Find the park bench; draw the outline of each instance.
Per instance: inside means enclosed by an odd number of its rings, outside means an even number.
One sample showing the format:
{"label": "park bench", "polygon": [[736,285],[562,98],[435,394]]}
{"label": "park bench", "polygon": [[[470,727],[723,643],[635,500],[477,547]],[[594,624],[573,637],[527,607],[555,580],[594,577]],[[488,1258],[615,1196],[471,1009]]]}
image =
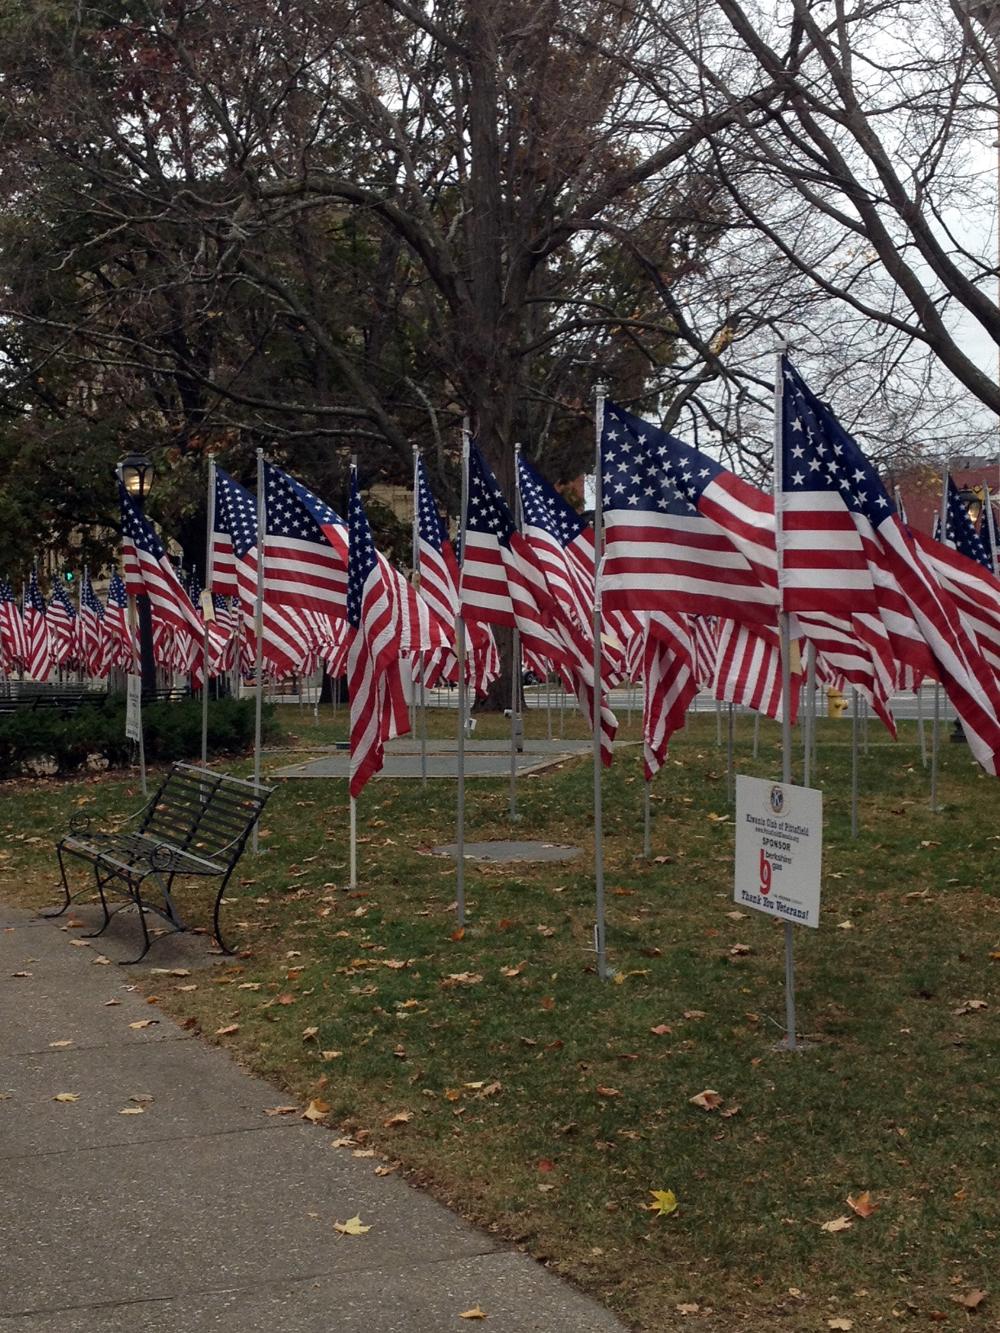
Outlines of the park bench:
{"label": "park bench", "polygon": [[[65,858],[74,857],[90,864],[105,918],[99,930],[84,938],[95,938],[104,932],[116,912],[131,905],[137,907],[144,943],[141,953],[128,963],[140,962],[152,943],[145,919],[148,911],[154,912],[176,931],[186,930],[176,911],[171,892],[175,878],[220,879],[213,910],[213,934],[221,950],[232,953],[222,938],[219,919],[224,892],[249,836],[273,790],[249,781],[186,764],[175,763],[150,801],[125,823],[135,825],[132,830],[104,831],[92,828],[91,817],[80,815],[71,820],[71,829],[56,845],[65,899],[63,906],[49,916],[60,916],[81,893],[94,891],[90,886],[73,894],[68,883]],[[112,912],[108,910],[107,891],[122,895],[126,900]],[[150,889],[162,902],[147,900]]]}
{"label": "park bench", "polygon": [[92,703],[101,704],[107,701],[108,696],[106,691],[73,686],[39,685],[33,683],[29,688],[19,685],[12,692],[0,695],[0,715],[10,715],[24,712],[55,711],[65,714],[75,713],[81,706]]}

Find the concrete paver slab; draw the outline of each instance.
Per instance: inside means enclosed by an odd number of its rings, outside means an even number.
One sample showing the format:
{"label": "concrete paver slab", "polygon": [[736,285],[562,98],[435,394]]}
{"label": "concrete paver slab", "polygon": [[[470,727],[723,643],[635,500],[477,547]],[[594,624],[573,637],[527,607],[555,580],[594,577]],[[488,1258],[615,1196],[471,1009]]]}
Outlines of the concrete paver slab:
{"label": "concrete paver slab", "polygon": [[387,1272],[382,1269],[352,1273],[349,1282],[323,1275],[288,1284],[260,1285],[233,1291],[208,1291],[161,1301],[69,1309],[0,1320],[0,1333],[103,1333],[176,1333],[180,1330],[210,1329],[217,1333],[326,1333],[335,1327],[338,1333],[434,1333],[467,1326],[457,1316],[478,1304],[488,1315],[482,1326],[498,1333],[623,1333],[623,1327],[611,1314],[515,1252],[503,1250]]}

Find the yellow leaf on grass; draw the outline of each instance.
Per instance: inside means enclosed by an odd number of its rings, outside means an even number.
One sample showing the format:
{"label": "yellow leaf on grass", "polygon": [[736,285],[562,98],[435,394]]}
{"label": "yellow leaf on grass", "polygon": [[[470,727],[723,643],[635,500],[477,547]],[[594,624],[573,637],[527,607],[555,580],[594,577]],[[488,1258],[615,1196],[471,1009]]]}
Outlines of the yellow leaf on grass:
{"label": "yellow leaf on grass", "polygon": [[343,1052],[339,1050],[322,1050],[321,1055],[323,1060],[332,1060],[340,1058],[343,1056]]}
{"label": "yellow leaf on grass", "polygon": [[689,1103],[697,1106],[707,1112],[716,1111],[721,1104],[723,1099],[719,1093],[712,1089],[706,1089],[701,1092],[689,1098]]}
{"label": "yellow leaf on grass", "polygon": [[659,1216],[668,1216],[677,1210],[678,1204],[675,1194],[670,1190],[650,1190],[654,1202],[648,1205],[648,1210]]}
{"label": "yellow leaf on grass", "polygon": [[311,1099],[305,1109],[302,1113],[302,1117],[313,1123],[317,1123],[323,1120],[330,1111],[332,1106],[327,1102],[319,1098]]}
{"label": "yellow leaf on grass", "polygon": [[338,1221],[334,1221],[334,1229],[342,1235],[359,1236],[364,1234],[371,1230],[371,1226],[362,1224],[359,1214],[342,1223]]}
{"label": "yellow leaf on grass", "polygon": [[302,1035],[302,1041],[304,1042],[315,1041],[319,1030],[318,1026],[309,1026],[304,1029]]}
{"label": "yellow leaf on grass", "polygon": [[55,1095],[52,1100],[62,1103],[74,1103],[80,1099],[80,1095],[75,1093],[66,1092],[62,1092]]}
{"label": "yellow leaf on grass", "polygon": [[459,1317],[463,1319],[472,1320],[481,1320],[487,1318],[487,1314],[481,1308],[478,1304],[468,1310],[459,1313]]}
{"label": "yellow leaf on grass", "polygon": [[847,1333],[854,1328],[854,1323],[852,1319],[844,1316],[835,1316],[827,1320],[827,1327],[832,1330],[841,1330]]}
{"label": "yellow leaf on grass", "polygon": [[830,1233],[838,1233],[850,1229],[853,1225],[852,1221],[845,1215],[841,1216],[821,1224],[820,1229],[825,1232]]}
{"label": "yellow leaf on grass", "polygon": [[239,1031],[239,1023],[235,1023],[217,1029],[215,1035],[224,1036],[232,1035]]}
{"label": "yellow leaf on grass", "polygon": [[985,1299],[987,1294],[984,1290],[974,1289],[967,1293],[960,1295],[953,1295],[950,1299],[967,1310],[971,1311],[975,1311]]}

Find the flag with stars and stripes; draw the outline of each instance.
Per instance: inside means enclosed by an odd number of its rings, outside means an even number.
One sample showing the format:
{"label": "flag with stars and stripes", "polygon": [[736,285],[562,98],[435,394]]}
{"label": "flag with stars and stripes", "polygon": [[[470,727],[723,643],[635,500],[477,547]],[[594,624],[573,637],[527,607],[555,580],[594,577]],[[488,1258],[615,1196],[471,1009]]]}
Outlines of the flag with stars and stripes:
{"label": "flag with stars and stripes", "polygon": [[[982,534],[976,528],[954,481],[950,474],[947,479],[946,524],[944,544],[955,549],[967,559],[976,563],[993,574],[993,561]],[[940,527],[940,514],[936,525]]]}
{"label": "flag with stars and stripes", "polygon": [[782,360],[782,591],[789,611],[844,610],[846,589],[852,624],[868,635],[867,644],[876,653],[879,629],[883,628],[895,659],[940,680],[963,725],[973,754],[988,772],[995,774],[1000,757],[1000,691],[993,671],[963,620],[954,598],[943,588],[922,547],[904,526],[869,460],[829,410],[806,386],[785,356]]}
{"label": "flag with stars and stripes", "polygon": [[[753,629],[730,620],[722,620],[719,624],[712,689],[713,696],[719,701],[743,706],[779,721],[783,712],[782,667],[779,635],[776,631],[763,628]],[[793,725],[796,720],[801,681],[801,669],[792,672],[791,704]]]}
{"label": "flag with stars and stripes", "polygon": [[1000,679],[1000,582],[990,568],[984,567],[981,561],[967,556],[953,545],[943,543],[920,532],[912,532],[912,539],[925,558],[928,565],[957,606],[965,627],[974,638],[996,676]]}
{"label": "flag with stars and stripes", "polygon": [[[417,584],[419,595],[442,625],[453,626],[458,615],[459,599],[458,590],[459,570],[453,547],[439,512],[422,459],[418,457],[415,470],[416,490],[414,500],[417,516]],[[484,697],[500,669],[499,655],[492,632],[487,626],[474,621],[467,626],[467,684],[477,697]],[[457,683],[457,661],[452,643],[424,656],[425,684],[432,685],[442,678]]]}
{"label": "flag with stars and stripes", "polygon": [[684,726],[688,706],[698,690],[695,669],[695,650],[689,617],[679,614],[648,612],[645,618],[641,672],[644,683],[643,726],[644,770],[646,781],[650,781],[665,761],[671,735]]}
{"label": "flag with stars and stripes", "polygon": [[148,521],[135,505],[120,480],[118,486],[122,525],[122,552],[126,591],[131,596],[147,595],[149,602],[153,631],[154,651],[159,664],[187,671],[193,669],[202,652],[200,619],[163,544]]}
{"label": "flag with stars and stripes", "polygon": [[408,717],[399,669],[399,623],[384,562],[378,556],[358,489],[356,469],[352,468],[349,516],[349,553],[346,615],[353,630],[349,646],[347,668],[350,702],[350,796],[355,799],[375,772],[383,768],[385,740],[408,731]]}
{"label": "flag with stars and stripes", "polygon": [[75,665],[77,658],[76,625],[77,614],[62,580],[57,574],[52,577],[48,609],[49,628],[54,662],[56,666],[70,667]]}
{"label": "flag with stars and stripes", "polygon": [[[243,641],[250,663],[254,661],[258,558],[257,545],[257,505],[255,497],[220,468],[215,467],[215,518],[211,544],[212,592],[238,598],[243,618]],[[315,659],[314,633],[297,608],[279,605],[268,595],[266,583],[263,603],[261,653],[265,671],[278,677],[301,672]]]}
{"label": "flag with stars and stripes", "polygon": [[[545,572],[523,535],[517,531],[511,512],[493,474],[475,443],[469,449],[469,478],[464,557],[461,569],[460,594],[463,613],[469,621],[517,627],[526,654],[551,664],[574,695],[583,714],[593,725],[595,683],[591,639],[560,604],[552,592]],[[605,764],[611,763],[617,719],[602,698],[599,708],[601,757]],[[603,696],[603,682],[596,683]]]}
{"label": "flag with stars and stripes", "polygon": [[[517,478],[523,518],[523,533],[547,576],[556,599],[588,635],[592,635],[595,588],[595,545],[594,530],[520,452],[517,459]],[[602,608],[603,657],[605,681],[609,688],[625,677],[630,644],[635,646],[635,661],[641,659],[645,631],[641,618],[636,612]]]}
{"label": "flag with stars and stripes", "polygon": [[53,654],[48,622],[46,603],[39,587],[37,572],[37,567],[33,567],[26,592],[23,615],[26,645],[25,668],[28,675],[38,682],[47,680],[53,665]]}
{"label": "flag with stars and stripes", "polygon": [[77,644],[80,661],[90,676],[98,679],[107,675],[110,663],[111,647],[110,634],[105,624],[106,618],[105,608],[95,591],[91,579],[89,569],[85,567],[80,585],[77,624]]}
{"label": "flag with stars and stripes", "polygon": [[605,543],[602,571],[602,602],[608,609],[655,610],[725,617],[742,623],[775,625],[778,606],[772,499],[725,469],[713,459],[610,402],[606,405],[600,456]]}
{"label": "flag with stars and stripes", "polygon": [[20,606],[8,581],[0,581],[0,655],[10,667],[24,668],[27,658],[27,645],[24,622]]}
{"label": "flag with stars and stripes", "polygon": [[265,597],[272,602],[312,612],[318,616],[340,620],[346,617],[348,533],[342,517],[303,484],[276,466],[264,461],[266,541],[265,572]]}
{"label": "flag with stars and stripes", "polygon": [[105,624],[110,640],[109,662],[127,672],[135,672],[138,668],[138,646],[130,624],[128,614],[128,597],[124,581],[116,568],[110,578],[107,599]]}

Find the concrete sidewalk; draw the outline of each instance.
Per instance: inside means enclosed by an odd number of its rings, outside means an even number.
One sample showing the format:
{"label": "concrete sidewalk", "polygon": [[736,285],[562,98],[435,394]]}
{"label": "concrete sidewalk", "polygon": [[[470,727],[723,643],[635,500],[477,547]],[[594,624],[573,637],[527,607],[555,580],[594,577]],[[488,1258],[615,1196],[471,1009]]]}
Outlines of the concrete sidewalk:
{"label": "concrete sidewalk", "polygon": [[[331,1146],[335,1134],[291,1116],[268,1118],[263,1111],[284,1099],[273,1087],[242,1072],[225,1054],[192,1038],[131,990],[132,970],[95,963],[101,947],[73,947],[71,933],[0,903],[0,1329],[7,1333],[116,1333],[141,1327],[145,1333],[330,1333],[427,1333],[478,1326],[458,1316],[478,1304],[489,1316],[482,1327],[504,1333],[623,1333],[617,1320],[527,1257],[492,1240],[395,1176],[376,1177],[373,1163]],[[373,1229],[362,1237],[340,1236],[332,1225],[358,1214]],[[129,1024],[152,1016],[156,1025],[134,1030]],[[77,1093],[78,1101],[56,1102],[57,1093]],[[143,1114],[120,1115],[122,1109],[141,1106]]]}

